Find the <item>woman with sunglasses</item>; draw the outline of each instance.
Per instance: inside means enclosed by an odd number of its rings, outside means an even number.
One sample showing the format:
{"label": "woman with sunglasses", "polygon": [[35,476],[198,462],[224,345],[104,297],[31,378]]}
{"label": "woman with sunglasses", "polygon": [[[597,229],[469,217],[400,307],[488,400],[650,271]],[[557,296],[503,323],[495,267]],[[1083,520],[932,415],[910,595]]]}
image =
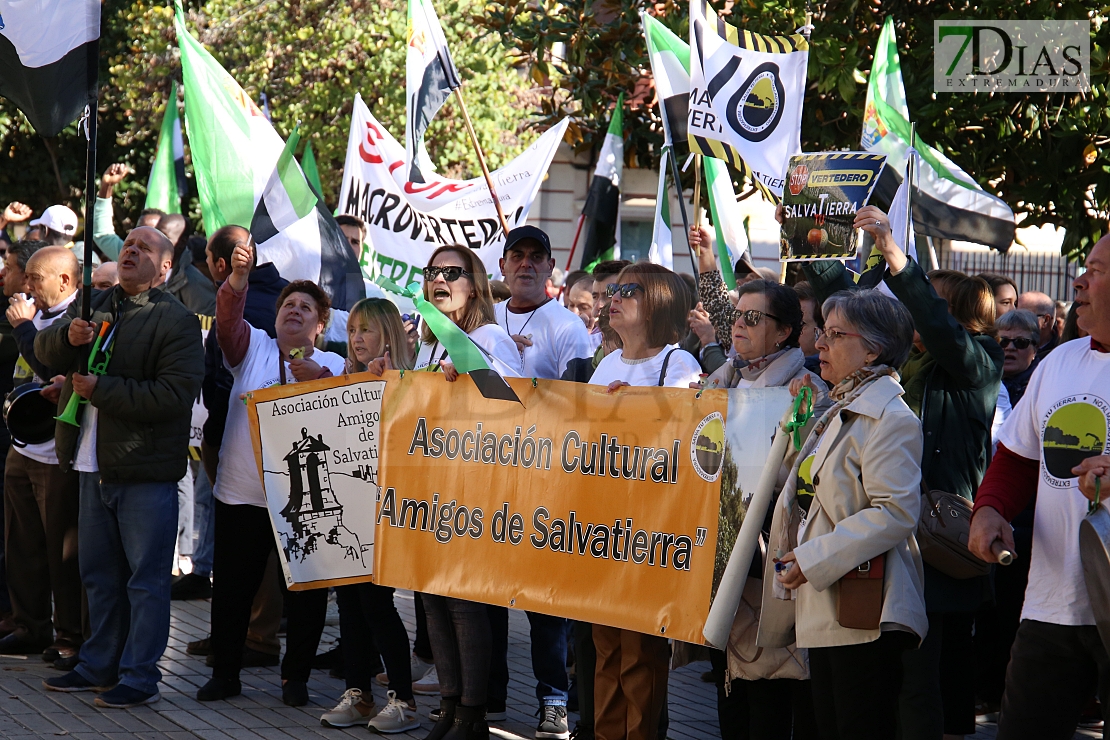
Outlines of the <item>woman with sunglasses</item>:
{"label": "woman with sunglasses", "polygon": [[[459,327],[483,350],[492,367],[503,376],[519,377],[521,372],[520,354],[514,341],[496,321],[493,306],[493,298],[485,266],[475,252],[463,245],[448,245],[436,249],[423,273],[423,296]],[[426,320],[421,325],[421,343],[415,363],[416,370],[442,371],[449,382],[456,380],[458,373],[451,362],[446,350],[434,334]]]}
{"label": "woman with sunglasses", "polygon": [[[678,275],[659,265],[639,263],[624,268],[605,291],[609,299],[609,326],[619,335],[622,345],[601,359],[589,384],[605,386],[611,394],[623,386],[662,386],[684,388],[698,379],[701,369],[696,359],[687,352],[678,348],[677,343],[685,334],[689,300],[688,288]],[[595,624],[592,630],[596,653],[594,691],[594,732],[598,740],[653,740],[657,737],[668,676],[669,648],[666,638]]]}
{"label": "woman with sunglasses", "polygon": [[[899,369],[905,402],[921,420],[925,441],[920,465],[924,482],[933,490],[957,494],[971,501],[989,462],[992,447],[991,432],[1001,382],[1003,354],[994,337],[994,296],[987,281],[951,271],[926,272],[895,243],[887,215],[877,207],[867,205],[858,212],[853,226],[870,233],[885,264],[883,281],[912,315],[915,330],[913,350]],[[899,710],[903,740],[933,740],[942,734],[949,740],[976,732],[972,635],[973,616],[987,589],[986,578],[956,579],[925,563],[925,593],[930,627],[921,648],[903,655],[905,671]],[[857,288],[841,262],[805,262],[803,268],[812,287],[822,300],[839,290]]]}
{"label": "woman with sunglasses", "polygon": [[[440,740],[451,731],[453,737],[468,740],[488,737],[489,731],[485,718],[492,646],[492,635],[487,607],[483,604],[431,594],[419,594],[426,613],[429,639],[439,680],[441,700],[439,719],[424,740]],[[515,342],[495,320],[492,295],[484,264],[473,251],[463,245],[448,245],[436,249],[424,271],[423,296],[465,332],[485,354],[492,368],[505,377],[520,377],[520,356]],[[449,383],[459,376],[446,351],[426,320],[421,327],[422,340],[414,369],[442,372]],[[370,370],[378,371],[378,364]]]}
{"label": "woman with sunglasses", "polygon": [[[784,648],[775,649],[782,654],[762,656],[750,631],[735,628],[726,651],[710,650],[715,673],[727,675],[732,680],[727,692],[723,683],[718,685],[718,715],[723,737],[763,740],[803,740],[817,737],[809,682],[808,673]],[[765,280],[755,280],[739,286],[739,297],[732,326],[732,345],[737,354],[709,377],[707,386],[723,388],[759,388],[788,386],[792,380],[808,377],[804,354],[799,345],[803,322],[803,311],[798,295],[792,288]],[[825,384],[817,377],[810,382],[815,389],[814,413],[818,418],[829,405]],[[770,509],[764,527],[765,534],[770,532]],[[742,611],[737,617],[738,621],[752,618]],[[760,608],[757,603],[752,606],[758,621]],[[762,572],[762,561],[752,572]]]}
{"label": "woman with sunglasses", "polygon": [[[808,650],[815,721],[823,740],[890,740],[898,735],[897,702],[902,675],[901,656],[923,640],[927,628],[921,560],[914,534],[919,519],[922,439],[920,424],[903,399],[895,368],[903,364],[911,348],[913,325],[906,307],[875,290],[838,292],[823,303],[824,331],[817,340],[822,377],[829,385],[832,404],[814,420],[810,434],[795,455],[774,511],[763,581],[762,609],[756,644],[762,647],[784,647],[794,642]],[[812,382],[808,376],[791,382],[793,394]],[[857,585],[871,586],[869,592],[859,593]]]}

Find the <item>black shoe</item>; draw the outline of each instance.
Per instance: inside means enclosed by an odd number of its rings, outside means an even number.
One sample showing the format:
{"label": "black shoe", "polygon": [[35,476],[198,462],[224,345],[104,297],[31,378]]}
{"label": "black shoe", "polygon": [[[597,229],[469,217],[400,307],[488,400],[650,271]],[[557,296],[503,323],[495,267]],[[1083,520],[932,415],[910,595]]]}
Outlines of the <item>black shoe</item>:
{"label": "black shoe", "polygon": [[210,577],[203,576],[195,573],[191,573],[175,577],[171,584],[171,600],[189,600],[208,599],[212,597],[212,586]]}
{"label": "black shoe", "polygon": [[567,710],[565,706],[548,704],[543,706],[540,712],[540,720],[535,733],[536,740],[567,740],[570,735],[567,719]]}
{"label": "black shoe", "polygon": [[49,643],[34,642],[28,639],[22,630],[18,630],[1,639],[0,637],[0,655],[25,655],[40,654],[50,646]]}
{"label": "black shoe", "polygon": [[71,656],[58,658],[53,662],[52,667],[56,670],[69,672],[74,670],[80,662],[79,652]]}
{"label": "black shoe", "polygon": [[204,702],[222,700],[241,695],[241,682],[237,679],[230,679],[213,677],[202,687],[197,692],[196,697],[197,701]]}
{"label": "black shoe", "polygon": [[73,644],[73,642],[67,639],[59,639],[53,644],[45,649],[42,654],[44,662],[52,663],[61,658],[68,658],[75,655],[79,652],[79,647]]}
{"label": "black shoe", "polygon": [[458,702],[457,698],[441,698],[440,705],[439,715],[434,726],[424,740],[441,740],[446,736],[453,726]]}
{"label": "black shoe", "polygon": [[570,736],[571,740],[594,740],[594,732],[592,726],[586,725],[579,721]]}
{"label": "black shoe", "polygon": [[207,656],[211,654],[211,636],[195,641],[187,643],[186,654],[196,656]]}
{"label": "black shoe", "polygon": [[456,708],[453,726],[444,737],[444,740],[489,740],[489,728],[485,718],[486,712],[486,706],[467,707],[460,704]]}
{"label": "black shoe", "polygon": [[309,700],[307,685],[304,681],[287,680],[282,686],[282,699],[284,704],[288,706],[295,707],[303,706],[307,704]]}

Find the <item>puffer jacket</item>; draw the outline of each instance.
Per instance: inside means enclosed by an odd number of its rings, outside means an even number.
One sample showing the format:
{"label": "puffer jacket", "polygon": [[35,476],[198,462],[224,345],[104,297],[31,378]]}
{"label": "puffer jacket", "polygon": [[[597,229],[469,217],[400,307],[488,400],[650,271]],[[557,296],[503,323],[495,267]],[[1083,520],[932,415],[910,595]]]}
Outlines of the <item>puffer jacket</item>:
{"label": "puffer jacket", "polygon": [[[203,352],[199,319],[179,301],[158,287],[130,297],[118,285],[110,291],[95,291],[91,298],[92,322],[110,321],[119,324],[106,374],[98,378],[90,403],[98,410],[97,457],[101,479],[106,483],[175,482],[184,476],[187,463],[192,406],[199,393],[203,372]],[[80,305],[76,301],[57,322],[37,334],[34,351],[45,363],[69,374],[59,400],[59,411],[63,410],[73,392],[71,373],[77,370],[81,359],[87,359],[92,346],[72,347],[67,334],[71,321],[80,316]],[[70,470],[73,463],[80,428],[59,421],[56,428],[56,450],[62,470]]]}

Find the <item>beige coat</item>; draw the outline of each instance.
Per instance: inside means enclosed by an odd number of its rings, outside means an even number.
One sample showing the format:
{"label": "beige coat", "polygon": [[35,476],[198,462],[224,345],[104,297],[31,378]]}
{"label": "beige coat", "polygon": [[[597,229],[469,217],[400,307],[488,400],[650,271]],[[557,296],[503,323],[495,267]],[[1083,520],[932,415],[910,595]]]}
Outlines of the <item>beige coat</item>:
{"label": "beige coat", "polygon": [[[919,420],[901,399],[902,387],[890,376],[877,379],[829,424],[817,449],[811,469],[815,494],[802,540],[794,553],[807,581],[798,589],[795,601],[778,600],[773,594],[774,565],[768,557],[764,575],[763,605],[757,645],[782,648],[793,643],[808,648],[860,644],[878,639],[880,631],[842,628],[837,621],[838,580],[853,568],[886,552],[882,616],[883,627],[898,625],[923,639],[927,631],[922,562],[914,534],[919,520],[922,437]],[[771,541],[784,525],[784,508],[776,501]]]}

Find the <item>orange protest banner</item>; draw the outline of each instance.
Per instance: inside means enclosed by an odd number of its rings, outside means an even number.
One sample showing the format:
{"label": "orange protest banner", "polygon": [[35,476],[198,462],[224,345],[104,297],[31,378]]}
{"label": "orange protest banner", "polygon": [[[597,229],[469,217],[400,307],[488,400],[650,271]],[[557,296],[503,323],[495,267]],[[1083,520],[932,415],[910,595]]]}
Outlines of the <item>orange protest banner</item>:
{"label": "orange protest banner", "polygon": [[700,643],[713,588],[728,396],[724,391],[624,387],[609,395],[604,387],[529,379],[508,380],[522,403],[485,400],[470,382],[447,383],[440,373],[386,373],[379,469],[380,492],[374,553],[375,583],[556,615]]}

